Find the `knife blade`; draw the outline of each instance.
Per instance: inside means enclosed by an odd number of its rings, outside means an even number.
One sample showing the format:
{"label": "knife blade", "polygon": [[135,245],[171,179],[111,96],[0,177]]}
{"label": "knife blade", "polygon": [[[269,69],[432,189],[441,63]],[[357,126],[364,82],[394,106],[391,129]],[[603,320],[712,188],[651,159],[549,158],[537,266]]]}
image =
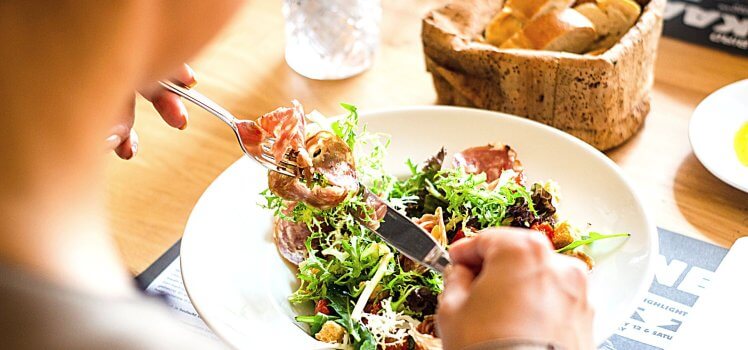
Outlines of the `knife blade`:
{"label": "knife blade", "polygon": [[[451,264],[448,253],[435,239],[432,235],[423,229],[383,200],[362,187],[366,191],[367,201],[376,201],[377,216],[383,218],[376,229],[367,226],[389,244],[409,258],[442,274],[445,268]],[[386,212],[380,213],[384,208],[386,208]]]}

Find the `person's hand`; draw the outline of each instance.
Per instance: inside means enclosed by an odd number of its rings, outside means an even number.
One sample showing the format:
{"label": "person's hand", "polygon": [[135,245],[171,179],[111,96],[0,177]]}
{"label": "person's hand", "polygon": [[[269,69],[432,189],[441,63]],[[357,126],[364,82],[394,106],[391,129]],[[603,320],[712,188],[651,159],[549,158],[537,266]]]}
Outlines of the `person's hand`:
{"label": "person's hand", "polygon": [[460,350],[469,346],[495,340],[519,340],[553,344],[566,349],[592,349],[592,326],[593,312],[587,298],[587,267],[579,260],[553,252],[548,239],[536,231],[508,228],[495,228],[482,231],[476,237],[461,240],[452,246],[449,251],[453,264],[445,275],[445,289],[440,297],[437,315],[438,331],[443,340],[444,348],[450,350]]}
{"label": "person's hand", "polygon": [[[138,91],[142,96],[152,103],[154,107],[168,125],[181,130],[186,129],[188,118],[187,111],[179,96],[168,91],[161,87],[157,82],[152,85]],[[138,147],[138,135],[132,127],[134,122],[134,118],[135,98],[134,97],[129,102],[122,115],[118,116],[116,125],[111,129],[110,134],[106,139],[107,149],[112,149],[121,159],[130,159],[137,153]],[[184,64],[176,71],[172,80],[179,83],[187,87],[193,87],[196,83],[194,73],[188,65]]]}

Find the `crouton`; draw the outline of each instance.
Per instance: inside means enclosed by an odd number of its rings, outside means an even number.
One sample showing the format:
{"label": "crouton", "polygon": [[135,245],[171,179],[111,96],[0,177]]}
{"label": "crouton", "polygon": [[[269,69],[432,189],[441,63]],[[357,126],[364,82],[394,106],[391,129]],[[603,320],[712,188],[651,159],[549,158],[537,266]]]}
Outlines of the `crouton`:
{"label": "crouton", "polygon": [[333,321],[326,321],[323,325],[319,332],[315,336],[316,339],[323,342],[332,343],[342,343],[343,339],[345,335],[345,330],[342,326],[337,323]]}
{"label": "crouton", "polygon": [[558,224],[555,229],[552,239],[552,243],[555,249],[559,249],[564,247],[572,243],[575,239],[573,231],[572,233],[573,228],[571,226],[568,222],[565,221]]}

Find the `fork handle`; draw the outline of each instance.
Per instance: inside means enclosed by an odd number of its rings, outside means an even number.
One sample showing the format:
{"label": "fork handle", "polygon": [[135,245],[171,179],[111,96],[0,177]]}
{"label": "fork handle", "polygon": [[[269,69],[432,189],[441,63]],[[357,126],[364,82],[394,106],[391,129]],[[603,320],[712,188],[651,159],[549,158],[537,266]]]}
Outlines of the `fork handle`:
{"label": "fork handle", "polygon": [[168,81],[159,81],[160,84],[166,89],[199,106],[212,114],[231,127],[236,130],[236,122],[237,118],[228,111],[202,94],[196,91],[188,89]]}

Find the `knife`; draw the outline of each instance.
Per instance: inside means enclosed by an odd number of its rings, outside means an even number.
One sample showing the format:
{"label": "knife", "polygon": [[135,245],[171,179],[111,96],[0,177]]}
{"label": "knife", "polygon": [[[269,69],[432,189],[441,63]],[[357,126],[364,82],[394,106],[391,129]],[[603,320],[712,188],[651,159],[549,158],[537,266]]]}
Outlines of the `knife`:
{"label": "knife", "polygon": [[385,241],[407,257],[433,270],[443,274],[446,267],[452,263],[446,250],[437,242],[433,236],[397,210],[380,198],[372,193],[362,185],[361,188],[367,200],[373,202],[378,218],[383,218],[376,229],[370,226],[370,223],[365,225],[379,236]]}

